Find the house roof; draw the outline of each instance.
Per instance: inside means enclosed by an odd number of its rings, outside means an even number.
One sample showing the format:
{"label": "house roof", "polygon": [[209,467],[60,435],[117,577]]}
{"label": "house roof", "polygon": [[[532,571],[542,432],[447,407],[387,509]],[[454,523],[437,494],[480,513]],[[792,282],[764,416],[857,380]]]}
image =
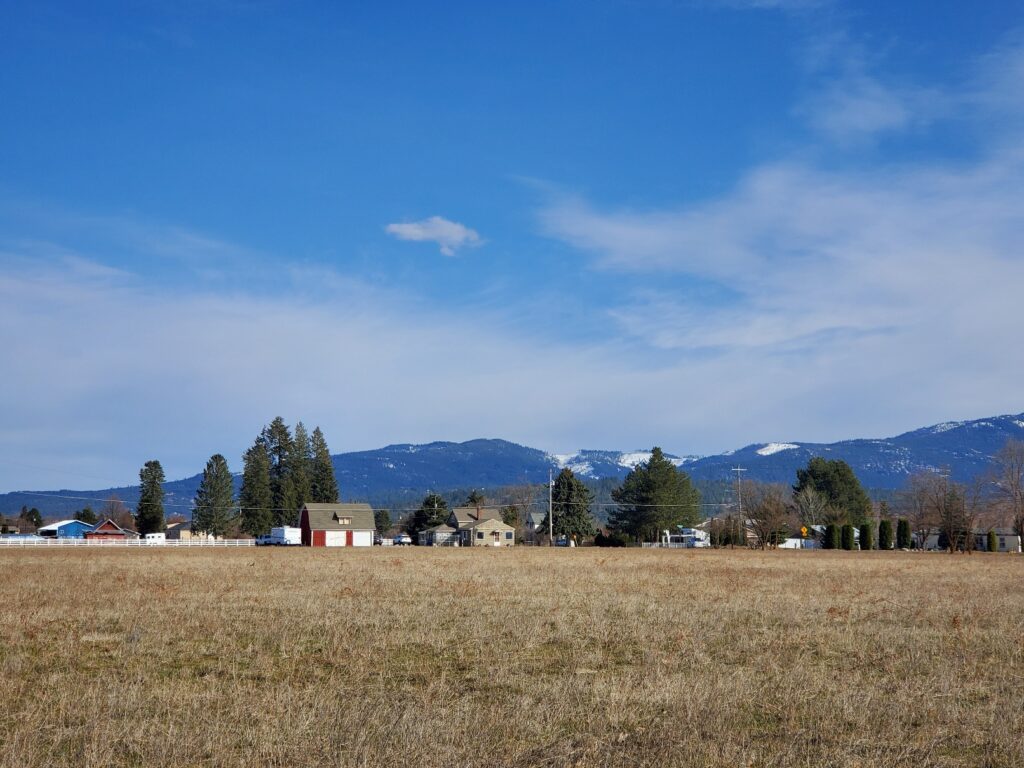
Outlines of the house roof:
{"label": "house roof", "polygon": [[546,513],[536,512],[529,512],[526,516],[527,521],[532,522],[536,527],[542,524],[546,517]]}
{"label": "house roof", "polygon": [[138,537],[139,534],[135,531],[123,528],[111,519],[106,518],[93,527],[88,533],[95,533],[117,535],[123,535],[129,537]]}
{"label": "house roof", "polygon": [[[306,503],[303,508],[307,516],[310,530],[375,530],[375,524],[373,510],[368,503],[340,503],[336,504],[316,503]],[[341,522],[346,519],[351,522]]]}
{"label": "house roof", "polygon": [[502,530],[515,531],[513,527],[506,524],[499,519],[488,518],[475,522],[471,525],[465,526],[466,529],[495,530]]}
{"label": "house roof", "polygon": [[483,507],[479,508],[475,507],[456,507],[450,513],[449,520],[453,515],[458,523],[458,529],[466,529],[471,527],[475,524],[487,520],[501,520],[500,509]]}
{"label": "house roof", "polygon": [[451,526],[446,523],[441,524],[428,529],[426,529],[430,532],[439,533],[455,533],[457,529]]}

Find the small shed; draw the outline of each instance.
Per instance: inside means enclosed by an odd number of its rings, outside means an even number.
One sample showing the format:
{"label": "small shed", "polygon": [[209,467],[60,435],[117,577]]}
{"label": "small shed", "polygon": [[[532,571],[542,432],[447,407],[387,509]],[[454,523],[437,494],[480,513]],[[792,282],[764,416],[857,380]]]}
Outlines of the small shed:
{"label": "small shed", "polygon": [[375,525],[373,510],[369,504],[361,503],[334,504],[318,503],[305,503],[300,512],[301,541],[304,546],[323,547],[345,547],[372,546],[374,537]]}
{"label": "small shed", "polygon": [[46,538],[69,539],[83,539],[86,533],[93,530],[93,525],[76,519],[69,519],[56,522],[40,527],[36,533],[40,536]]}
{"label": "small shed", "polygon": [[88,540],[104,540],[121,541],[129,539],[139,539],[139,534],[135,531],[123,528],[116,523],[110,518],[106,518],[84,534],[84,538]]}
{"label": "small shed", "polygon": [[419,533],[419,545],[424,546],[452,546],[458,543],[458,531],[453,527],[447,524],[443,523],[434,527],[424,530]]}

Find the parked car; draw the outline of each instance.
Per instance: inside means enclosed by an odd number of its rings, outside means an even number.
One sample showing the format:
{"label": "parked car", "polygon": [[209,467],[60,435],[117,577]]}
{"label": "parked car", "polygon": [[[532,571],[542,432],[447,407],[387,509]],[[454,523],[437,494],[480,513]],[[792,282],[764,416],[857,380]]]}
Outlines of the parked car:
{"label": "parked car", "polygon": [[396,535],[393,539],[394,545],[399,546],[405,546],[412,545],[412,538],[407,534],[404,533]]}

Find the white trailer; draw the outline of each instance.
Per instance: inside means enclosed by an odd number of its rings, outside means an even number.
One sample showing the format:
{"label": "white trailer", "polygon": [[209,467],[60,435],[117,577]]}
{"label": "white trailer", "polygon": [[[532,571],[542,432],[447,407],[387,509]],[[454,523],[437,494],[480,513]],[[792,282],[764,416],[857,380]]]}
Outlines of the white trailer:
{"label": "white trailer", "polygon": [[301,545],[301,529],[297,527],[285,526],[271,528],[270,533],[257,538],[256,543],[260,545],[289,546],[297,546]]}

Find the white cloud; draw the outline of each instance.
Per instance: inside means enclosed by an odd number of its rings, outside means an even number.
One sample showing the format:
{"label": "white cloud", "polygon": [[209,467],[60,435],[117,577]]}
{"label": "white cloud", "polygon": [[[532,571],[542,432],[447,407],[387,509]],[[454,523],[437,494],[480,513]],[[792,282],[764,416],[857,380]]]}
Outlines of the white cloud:
{"label": "white cloud", "polygon": [[386,226],[386,231],[400,240],[437,243],[443,255],[453,256],[458,248],[480,245],[481,239],[477,232],[459,223],[436,215],[425,219],[413,222],[393,223]]}
{"label": "white cloud", "polygon": [[[729,402],[749,420],[751,411],[770,424],[784,411],[792,424],[806,423],[810,431],[845,424],[845,434],[882,434],[892,430],[870,424],[928,423],[944,414],[978,414],[1019,410],[1015,382],[1024,376],[1016,324],[1024,278],[1024,153],[1018,126],[998,118],[1024,102],[992,78],[973,90],[959,89],[941,96],[964,103],[998,105],[999,112],[976,111],[974,129],[982,137],[975,159],[879,165],[856,170],[825,168],[804,159],[775,162],[751,170],[727,194],[700,204],[644,211],[603,208],[578,197],[553,200],[541,213],[542,228],[548,234],[591,254],[597,268],[634,275],[632,282],[649,286],[625,293],[609,313],[621,329],[640,343],[693,360],[695,368],[724,386],[712,395],[715,403]],[[902,122],[898,108],[889,119],[875,114],[864,127],[872,130]],[[730,377],[756,382],[751,402],[735,399],[745,388]],[[719,290],[679,292],[690,278]],[[784,435],[808,434],[787,426]]]}

